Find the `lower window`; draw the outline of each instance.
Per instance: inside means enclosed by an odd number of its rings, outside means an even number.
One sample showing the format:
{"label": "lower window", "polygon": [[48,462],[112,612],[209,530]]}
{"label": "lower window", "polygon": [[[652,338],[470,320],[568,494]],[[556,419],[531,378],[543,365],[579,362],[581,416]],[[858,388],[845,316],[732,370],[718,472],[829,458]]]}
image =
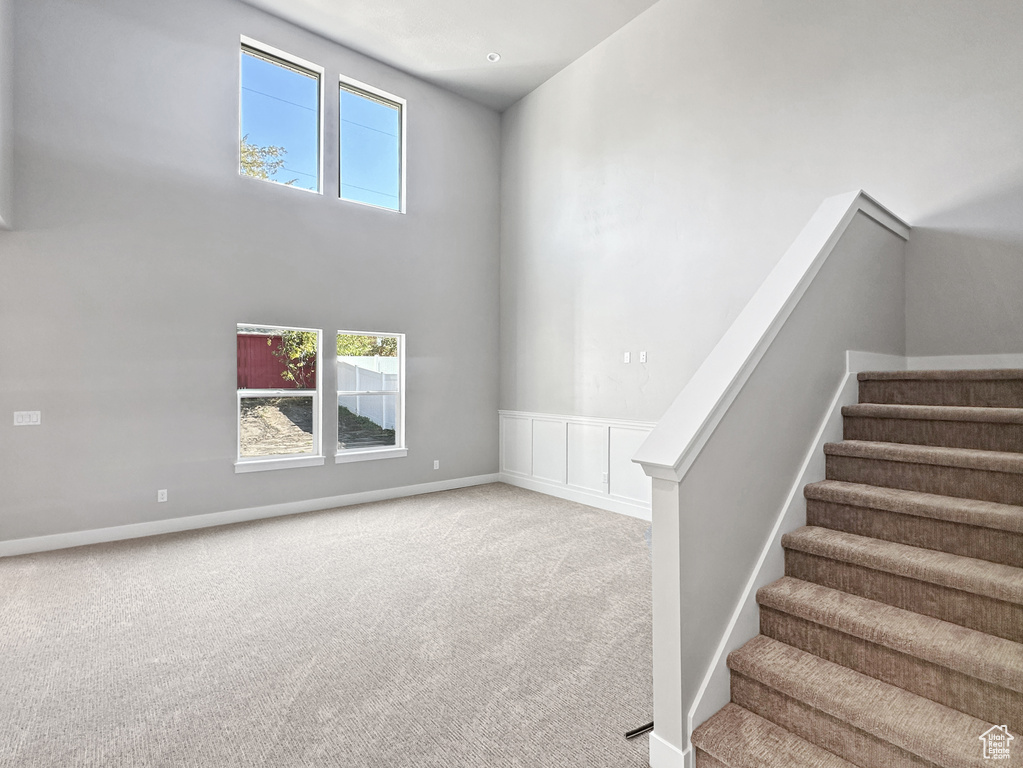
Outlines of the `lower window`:
{"label": "lower window", "polygon": [[404,334],[340,331],[337,336],[337,402],[338,416],[337,457],[339,461],[405,455],[404,430]]}
{"label": "lower window", "polygon": [[237,329],[237,454],[236,471],[249,471],[322,462],[320,434],[319,359],[320,335],[319,330],[262,325],[238,324]]}

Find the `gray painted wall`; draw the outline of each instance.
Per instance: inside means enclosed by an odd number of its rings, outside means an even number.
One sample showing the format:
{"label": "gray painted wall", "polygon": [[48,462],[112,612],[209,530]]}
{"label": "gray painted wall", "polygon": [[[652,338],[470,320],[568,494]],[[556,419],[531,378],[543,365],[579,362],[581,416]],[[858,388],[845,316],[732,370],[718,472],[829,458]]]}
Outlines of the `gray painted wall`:
{"label": "gray painted wall", "polygon": [[14,66],[13,0],[0,0],[0,229],[9,228],[13,220],[13,185],[14,181],[13,128],[13,88]]}
{"label": "gray painted wall", "polygon": [[[1023,245],[983,231],[935,229],[924,226],[914,229],[907,253],[907,352],[911,355],[1023,354]],[[1023,204],[1014,210],[1018,221],[1023,216]]]}
{"label": "gray painted wall", "polygon": [[[14,0],[17,29],[15,95],[17,231],[0,234],[0,400],[1,540],[246,508],[497,472],[498,213],[500,120],[496,113],[323,40],[233,0],[170,0],[158,4],[122,0]],[[238,321],[311,327],[396,331],[408,334],[407,458],[334,466],[331,407],[326,407],[327,466],[238,475],[234,474],[236,361],[235,326]],[[319,196],[238,176],[238,46],[241,33],[326,67],[325,194]],[[336,196],[336,89],[328,85],[340,72],[408,99],[408,215],[341,203]],[[43,427],[12,428],[11,410],[42,410]],[[324,385],[328,401],[334,374],[325,366]],[[169,489],[169,503],[156,504],[156,490]]]}
{"label": "gray painted wall", "polygon": [[[980,5],[954,0],[905,0],[860,4],[828,0],[663,0],[503,114],[501,408],[518,410],[655,420],[663,413],[821,202],[831,195],[862,187],[913,225],[967,227],[970,221],[1019,236],[1023,231],[1019,190],[1023,185],[1023,6],[1013,0],[991,0]],[[910,353],[943,348],[945,330],[922,313],[933,310],[954,328],[982,297],[969,296],[965,310],[945,301],[927,310],[924,295],[936,289],[910,288]],[[1020,285],[1020,261],[971,253],[971,264],[983,263],[983,282]],[[960,270],[913,255],[910,282],[932,283]],[[967,337],[985,337],[988,315],[979,315]],[[650,353],[646,366],[635,362],[639,349]],[[621,362],[625,349],[634,353],[631,365]]]}

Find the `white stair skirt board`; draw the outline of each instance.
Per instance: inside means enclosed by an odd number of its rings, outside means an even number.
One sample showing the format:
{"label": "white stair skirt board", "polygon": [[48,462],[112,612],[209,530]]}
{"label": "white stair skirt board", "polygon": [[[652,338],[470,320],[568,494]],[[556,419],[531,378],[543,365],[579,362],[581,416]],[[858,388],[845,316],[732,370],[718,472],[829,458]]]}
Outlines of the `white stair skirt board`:
{"label": "white stair skirt board", "polygon": [[649,764],[651,768],[693,768],[693,751],[690,747],[684,752],[658,736],[655,731],[650,734],[649,749]]}
{"label": "white stair skirt board", "polygon": [[653,423],[501,410],[499,414],[500,430],[500,478],[505,483],[650,521],[651,482],[630,459],[654,427]]}
{"label": "white stair skirt board", "polygon": [[0,557],[19,555],[184,531],[334,508],[487,484],[501,481],[497,473],[415,485],[361,492],[337,496],[190,516],[89,530],[4,541],[0,541]]}

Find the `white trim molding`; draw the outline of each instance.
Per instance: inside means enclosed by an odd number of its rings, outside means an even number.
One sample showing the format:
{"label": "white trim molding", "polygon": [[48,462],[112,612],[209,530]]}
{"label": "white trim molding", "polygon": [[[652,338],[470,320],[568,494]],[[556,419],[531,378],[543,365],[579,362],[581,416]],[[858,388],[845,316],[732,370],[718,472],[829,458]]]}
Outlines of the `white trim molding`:
{"label": "white trim molding", "polygon": [[334,460],[336,464],[350,463],[383,459],[400,458],[406,457],[408,453],[408,449],[404,447],[399,448],[393,448],[373,449],[360,451],[340,452],[335,454]]}
{"label": "white trim molding", "polygon": [[650,768],[693,768],[693,751],[691,747],[683,752],[667,741],[659,737],[656,732],[650,733],[649,750],[649,762]]}
{"label": "white trim molding", "polygon": [[503,410],[499,414],[500,432],[500,477],[502,482],[650,521],[650,480],[631,460],[636,450],[648,436],[655,424],[645,422]]}
{"label": "white trim molding", "polygon": [[321,466],[325,464],[325,457],[321,455],[300,456],[282,456],[234,462],[234,470],[236,474],[282,469]]}
{"label": "white trim molding", "polygon": [[650,476],[679,482],[685,475],[746,382],[854,218],[862,212],[904,240],[908,239],[910,227],[864,192],[859,190],[826,199],[669,408],[634,458]]}
{"label": "white trim molding", "polygon": [[0,557],[12,556],[164,534],[335,508],[499,482],[497,473],[428,483],[347,494],[337,496],[175,518],[103,528],[4,541],[0,541]]}

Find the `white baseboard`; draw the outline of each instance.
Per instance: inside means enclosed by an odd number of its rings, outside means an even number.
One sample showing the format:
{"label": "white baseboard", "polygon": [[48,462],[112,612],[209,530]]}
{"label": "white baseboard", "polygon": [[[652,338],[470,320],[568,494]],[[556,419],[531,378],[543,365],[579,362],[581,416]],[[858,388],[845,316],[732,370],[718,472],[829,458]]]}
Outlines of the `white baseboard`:
{"label": "white baseboard", "polygon": [[548,482],[534,478],[515,475],[502,472],[499,476],[500,481],[514,486],[550,495],[605,510],[634,517],[648,521],[652,519],[650,506],[632,502],[554,482]]}
{"label": "white baseboard", "polygon": [[651,768],[693,768],[693,751],[691,747],[684,752],[658,736],[655,731],[650,734],[649,749],[649,764]]}
{"label": "white baseboard", "polygon": [[373,502],[491,483],[501,481],[498,474],[490,474],[463,478],[293,502],[118,526],[4,541],[0,541],[0,557],[12,556],[184,531]]}

